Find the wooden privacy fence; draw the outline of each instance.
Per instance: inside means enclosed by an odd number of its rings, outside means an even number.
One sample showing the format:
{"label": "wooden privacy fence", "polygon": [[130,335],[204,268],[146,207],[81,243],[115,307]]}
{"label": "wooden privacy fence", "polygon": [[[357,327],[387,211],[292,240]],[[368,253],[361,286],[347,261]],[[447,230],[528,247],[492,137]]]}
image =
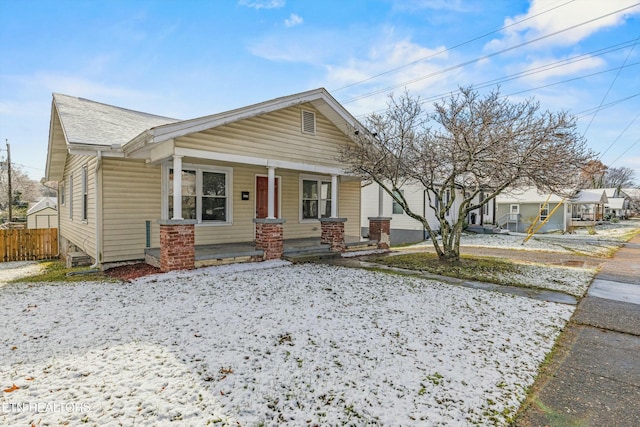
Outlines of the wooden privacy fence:
{"label": "wooden privacy fence", "polygon": [[47,229],[0,229],[0,262],[49,259],[58,256],[58,230],[55,228]]}

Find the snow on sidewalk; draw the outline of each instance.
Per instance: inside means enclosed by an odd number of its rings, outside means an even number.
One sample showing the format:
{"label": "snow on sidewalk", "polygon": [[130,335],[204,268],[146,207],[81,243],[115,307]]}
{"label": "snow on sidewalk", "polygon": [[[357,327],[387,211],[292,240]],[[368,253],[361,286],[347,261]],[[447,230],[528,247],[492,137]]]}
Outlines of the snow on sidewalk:
{"label": "snow on sidewalk", "polygon": [[[12,392],[1,392],[0,423],[14,425],[34,422],[111,425],[159,425],[175,419],[189,425],[204,425],[209,421],[246,425],[328,425],[375,422],[385,425],[476,423],[480,425],[503,424],[518,408],[541,363],[574,307],[378,272],[321,265],[289,265],[279,262],[208,268],[148,277],[127,284],[89,283],[33,285],[13,284],[0,289],[0,304],[9,315],[1,316],[0,386]],[[26,404],[41,404],[38,410]]]}

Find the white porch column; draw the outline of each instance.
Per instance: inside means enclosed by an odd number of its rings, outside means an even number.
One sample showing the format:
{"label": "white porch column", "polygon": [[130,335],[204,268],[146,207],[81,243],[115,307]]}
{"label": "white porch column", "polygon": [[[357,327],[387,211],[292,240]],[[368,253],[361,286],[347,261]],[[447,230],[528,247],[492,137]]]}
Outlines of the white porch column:
{"label": "white porch column", "polygon": [[332,175],[331,178],[331,218],[337,218],[338,216],[337,212],[338,208],[338,175]]}
{"label": "white porch column", "polygon": [[182,187],[182,156],[174,155],[173,160],[173,220],[183,220],[182,215],[182,193],[181,195]]}
{"label": "white porch column", "polygon": [[268,167],[268,212],[267,219],[275,219],[275,167]]}
{"label": "white porch column", "polygon": [[384,192],[383,188],[379,184],[378,199],[378,217],[383,217],[384,215]]}

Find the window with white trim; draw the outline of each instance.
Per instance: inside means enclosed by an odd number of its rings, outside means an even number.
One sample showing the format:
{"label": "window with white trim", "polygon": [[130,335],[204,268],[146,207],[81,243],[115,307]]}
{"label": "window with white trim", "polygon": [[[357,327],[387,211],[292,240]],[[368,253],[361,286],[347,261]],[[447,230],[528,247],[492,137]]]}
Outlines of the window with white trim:
{"label": "window with white trim", "polygon": [[63,206],[66,204],[66,197],[65,190],[66,190],[64,181],[63,181],[59,183],[59,187],[58,191],[60,199],[60,205]]}
{"label": "window with white trim", "polygon": [[301,179],[301,219],[306,220],[317,219],[327,217],[331,217],[331,181],[320,178],[305,177]]}
{"label": "window with white trim", "polygon": [[[443,208],[446,208],[449,203],[450,203],[451,199],[451,193],[450,189],[446,189],[444,194],[443,201]],[[448,207],[444,215],[449,216],[450,214],[450,210]]]}
{"label": "window with white trim", "polygon": [[[231,224],[231,169],[202,166],[192,166],[184,165],[182,172],[182,219],[195,219],[197,223],[208,224]],[[173,168],[168,167],[167,192],[168,197],[167,204],[167,218],[173,218],[173,179],[174,173]]]}
{"label": "window with white trim", "polygon": [[[404,210],[400,204],[396,202],[396,200],[392,198],[392,213],[395,214],[403,214]],[[400,190],[398,191],[394,191],[397,197],[398,196],[403,196],[404,194],[404,190]]]}
{"label": "window with white trim", "polygon": [[73,220],[73,174],[71,174],[69,180],[69,218]]}
{"label": "window with white trim", "polygon": [[82,204],[81,217],[82,221],[87,221],[88,215],[88,179],[87,166],[83,166],[82,169],[81,179],[82,189]]}
{"label": "window with white trim", "polygon": [[544,220],[548,217],[549,213],[549,205],[547,204],[543,206],[541,203],[540,208],[540,220]]}

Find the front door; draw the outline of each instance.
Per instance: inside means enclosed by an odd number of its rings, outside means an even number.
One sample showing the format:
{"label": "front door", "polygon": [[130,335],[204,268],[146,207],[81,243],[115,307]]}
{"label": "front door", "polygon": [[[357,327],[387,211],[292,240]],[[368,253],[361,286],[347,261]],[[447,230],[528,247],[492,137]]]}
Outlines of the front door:
{"label": "front door", "polygon": [[511,222],[517,222],[519,219],[519,205],[517,204],[513,204],[511,205],[510,206],[510,218],[509,218]]}
{"label": "front door", "polygon": [[[268,177],[264,176],[258,176],[256,179],[256,218],[267,218],[268,214]],[[274,198],[275,218],[279,218],[279,203],[278,196],[279,178],[275,178],[275,200]]]}

